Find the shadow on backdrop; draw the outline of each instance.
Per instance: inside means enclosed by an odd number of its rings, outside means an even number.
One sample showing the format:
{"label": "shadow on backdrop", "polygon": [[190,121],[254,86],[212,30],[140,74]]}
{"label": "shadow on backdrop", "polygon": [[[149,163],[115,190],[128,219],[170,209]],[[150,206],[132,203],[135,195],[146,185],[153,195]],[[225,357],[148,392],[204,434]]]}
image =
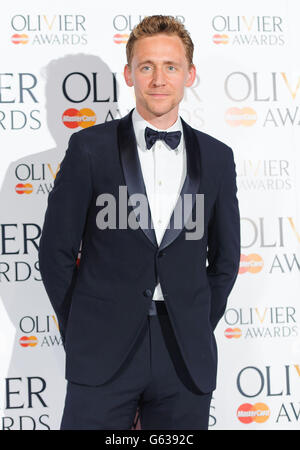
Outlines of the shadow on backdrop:
{"label": "shadow on backdrop", "polygon": [[[65,364],[65,356],[58,329],[55,315],[43,286],[38,268],[38,247],[47,204],[48,194],[52,188],[55,176],[64,157],[71,134],[93,123],[97,124],[121,117],[118,107],[118,84],[114,75],[106,63],[97,56],[85,54],[74,54],[50,61],[48,65],[42,69],[41,77],[45,79],[45,97],[46,123],[42,121],[41,126],[48,129],[55,143],[54,148],[46,149],[41,141],[41,152],[31,154],[28,148],[24,157],[10,163],[5,175],[0,194],[2,258],[0,262],[0,296],[10,321],[15,330],[15,338],[7,365],[6,380],[6,403],[4,406],[3,429],[40,429],[44,428],[59,429],[65,396],[66,382],[64,378]],[[79,122],[75,120],[79,113],[84,118],[87,114],[87,121]]]}

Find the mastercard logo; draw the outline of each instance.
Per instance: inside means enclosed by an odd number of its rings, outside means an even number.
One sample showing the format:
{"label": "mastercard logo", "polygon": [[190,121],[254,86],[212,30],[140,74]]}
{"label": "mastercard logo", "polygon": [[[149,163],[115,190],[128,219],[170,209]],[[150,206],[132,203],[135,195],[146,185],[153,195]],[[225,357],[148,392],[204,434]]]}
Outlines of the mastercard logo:
{"label": "mastercard logo", "polygon": [[239,271],[239,275],[247,272],[255,274],[256,273],[260,272],[262,269],[264,264],[262,259],[260,255],[254,254],[247,255],[241,254]]}
{"label": "mastercard logo", "polygon": [[24,184],[22,183],[20,183],[16,185],[15,188],[16,193],[20,194],[31,194],[33,192],[33,188],[32,184],[28,183]]}
{"label": "mastercard logo", "polygon": [[241,337],[242,336],[242,332],[240,328],[227,328],[224,333],[225,337],[229,339],[237,339]]}
{"label": "mastercard logo", "polygon": [[229,43],[229,39],[228,35],[224,34],[215,34],[213,37],[213,42],[216,44],[227,44]]}
{"label": "mastercard logo", "polygon": [[238,408],[237,413],[237,417],[240,421],[241,422],[245,424],[249,424],[254,422],[257,423],[263,423],[267,421],[269,419],[270,415],[270,410],[268,406],[266,404],[262,403],[257,403],[253,405],[249,404],[250,403],[245,403]]}
{"label": "mastercard logo", "polygon": [[233,108],[229,108],[225,114],[225,120],[227,124],[233,127],[244,126],[251,126],[255,124],[257,120],[257,116],[256,111],[249,107],[240,108],[236,107],[231,107]]}
{"label": "mastercard logo", "polygon": [[74,108],[70,108],[65,111],[62,116],[62,120],[65,126],[69,128],[76,128],[78,127],[87,128],[94,125],[95,124],[97,119],[95,114],[94,111],[88,108],[84,108],[80,110],[78,110]]}
{"label": "mastercard logo", "polygon": [[24,336],[19,339],[20,346],[21,345],[23,347],[33,347],[37,345],[38,341],[38,339],[34,336]]}
{"label": "mastercard logo", "polygon": [[27,44],[29,39],[28,35],[24,34],[14,34],[13,36],[12,34],[11,40],[13,44]]}
{"label": "mastercard logo", "polygon": [[119,44],[123,43],[127,43],[129,36],[128,34],[115,34],[113,37],[114,43]]}

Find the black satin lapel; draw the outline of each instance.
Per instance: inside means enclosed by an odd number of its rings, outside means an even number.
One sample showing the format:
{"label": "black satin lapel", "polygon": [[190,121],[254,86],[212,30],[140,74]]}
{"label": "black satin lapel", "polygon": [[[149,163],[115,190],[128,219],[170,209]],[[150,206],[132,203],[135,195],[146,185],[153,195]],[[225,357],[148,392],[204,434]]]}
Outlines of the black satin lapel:
{"label": "black satin lapel", "polygon": [[[159,249],[162,249],[171,244],[178,236],[187,222],[192,211],[196,199],[196,195],[199,189],[200,181],[200,158],[199,149],[196,137],[192,128],[181,118],[185,142],[187,162],[187,170],[186,177],[176,204],[171,216],[169,223],[162,240]],[[174,212],[179,206],[180,200],[182,205],[182,211],[180,223],[175,223],[176,227],[174,227]],[[191,194],[191,201],[186,202],[184,208],[184,194]]]}
{"label": "black satin lapel", "polygon": [[[148,226],[143,227],[143,223],[140,223],[139,226],[154,246],[158,248],[155,232],[152,223],[151,213],[140,164],[138,153],[136,140],[132,122],[132,116],[133,108],[127,115],[120,119],[118,127],[118,141],[120,156],[120,160],[122,165],[124,177],[127,187],[128,197],[136,193],[143,194],[147,200],[148,210]],[[133,207],[136,217],[138,215]]]}

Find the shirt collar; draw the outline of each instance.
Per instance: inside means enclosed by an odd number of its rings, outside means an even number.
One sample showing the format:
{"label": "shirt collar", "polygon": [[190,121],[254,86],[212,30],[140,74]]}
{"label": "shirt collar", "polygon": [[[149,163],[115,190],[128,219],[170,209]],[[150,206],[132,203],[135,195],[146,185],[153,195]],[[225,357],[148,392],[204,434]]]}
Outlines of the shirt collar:
{"label": "shirt collar", "polygon": [[145,120],[138,112],[135,107],[132,114],[132,121],[135,134],[137,143],[140,149],[146,150],[145,133],[145,128],[148,127],[153,129],[157,131],[182,131],[181,139],[177,151],[178,153],[182,149],[183,145],[183,133],[182,124],[179,114],[176,121],[171,127],[164,130],[158,128],[154,126]]}

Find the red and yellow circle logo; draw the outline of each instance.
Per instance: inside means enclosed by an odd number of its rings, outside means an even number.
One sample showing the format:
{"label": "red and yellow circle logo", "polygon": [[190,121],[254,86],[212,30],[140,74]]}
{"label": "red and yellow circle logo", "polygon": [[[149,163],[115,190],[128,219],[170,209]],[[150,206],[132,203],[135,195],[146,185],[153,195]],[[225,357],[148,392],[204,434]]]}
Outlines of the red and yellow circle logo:
{"label": "red and yellow circle logo", "polygon": [[38,339],[34,336],[22,336],[19,340],[20,345],[23,347],[33,347],[37,345],[38,341]]}
{"label": "red and yellow circle logo", "polygon": [[213,42],[216,44],[228,44],[229,42],[229,36],[225,34],[215,34],[213,37]]}
{"label": "red and yellow circle logo", "polygon": [[262,259],[260,255],[256,254],[252,254],[248,255],[241,254],[240,263],[239,274],[242,274],[248,272],[254,274],[260,272],[262,269],[264,264]]}
{"label": "red and yellow circle logo", "polygon": [[15,187],[16,193],[20,194],[31,194],[33,191],[33,187],[31,183],[18,183]]}
{"label": "red and yellow circle logo", "polygon": [[242,336],[242,332],[240,328],[227,328],[224,333],[225,337],[229,339],[237,339],[241,337]]}
{"label": "red and yellow circle logo", "polygon": [[114,43],[118,44],[127,43],[129,36],[128,34],[122,34],[118,33],[113,36],[114,42]]}
{"label": "red and yellow circle logo", "polygon": [[12,35],[11,40],[13,44],[27,44],[29,40],[29,38],[27,34],[17,34],[19,33]]}
{"label": "red and yellow circle logo", "polygon": [[257,423],[263,423],[267,421],[269,419],[270,415],[270,410],[268,406],[266,404],[262,403],[257,403],[253,405],[249,403],[245,403],[240,406],[237,411],[237,417],[240,421],[241,422],[245,424],[249,424],[254,422]]}
{"label": "red and yellow circle logo", "polygon": [[72,129],[79,127],[79,126],[83,128],[87,128],[94,125],[96,122],[96,115],[92,109],[87,108],[83,108],[79,110],[78,110],[74,108],[70,108],[65,111],[62,116],[62,120],[65,126]]}
{"label": "red and yellow circle logo", "polygon": [[254,125],[257,120],[257,116],[256,111],[249,107],[240,108],[236,107],[233,107],[228,109],[225,115],[225,120],[227,124],[233,127],[243,126],[247,126],[248,127]]}

